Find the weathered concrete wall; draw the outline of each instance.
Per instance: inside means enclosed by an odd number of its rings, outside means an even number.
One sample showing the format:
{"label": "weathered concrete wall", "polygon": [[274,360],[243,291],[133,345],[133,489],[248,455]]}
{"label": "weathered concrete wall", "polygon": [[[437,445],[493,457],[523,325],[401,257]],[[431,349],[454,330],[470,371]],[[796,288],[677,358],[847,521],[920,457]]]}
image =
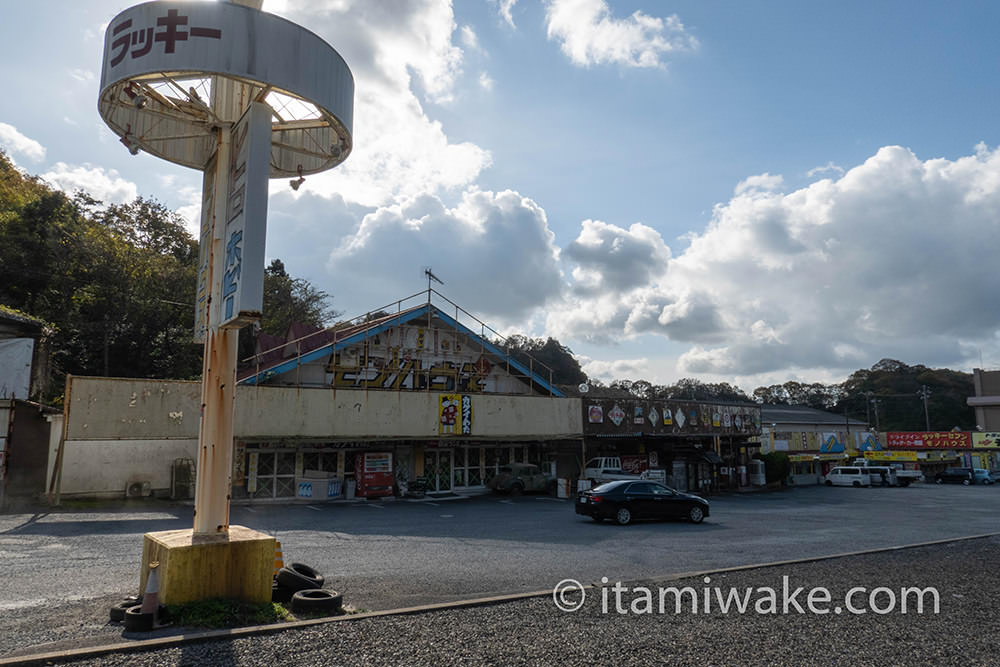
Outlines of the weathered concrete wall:
{"label": "weathered concrete wall", "polygon": [[[286,387],[238,387],[234,431],[239,439],[304,438],[347,439],[395,438],[418,439],[438,438],[439,392],[409,392],[286,388]],[[67,441],[196,439],[199,431],[200,384],[192,382],[75,377],[72,381]],[[481,439],[555,439],[580,436],[582,424],[580,399],[480,394],[472,394],[473,416],[472,434],[463,437]]]}
{"label": "weathered concrete wall", "polygon": [[198,437],[201,383],[193,382],[108,378],[73,377],[69,393],[69,419],[67,425],[67,440],[165,439]]}
{"label": "weathered concrete wall", "polygon": [[[71,386],[61,486],[62,495],[123,495],[128,482],[148,480],[154,490],[168,490],[173,459],[187,457],[198,459],[200,384],[193,382],[74,377]],[[384,439],[435,440],[442,438],[438,428],[440,395],[436,392],[408,392],[286,388],[285,387],[238,387],[234,430],[236,439],[251,441],[283,439],[360,440]],[[582,413],[580,399],[473,394],[473,433],[458,438],[484,441],[549,440],[580,437]],[[48,465],[55,459],[53,448]]]}
{"label": "weathered concrete wall", "polygon": [[[432,439],[439,438],[439,394],[435,392],[410,392],[277,388],[268,387],[240,387],[237,392],[235,433],[241,439],[263,439],[279,437],[368,439],[375,438]],[[579,436],[581,425],[579,399],[474,394],[472,399],[473,407],[472,434],[462,437],[480,439],[553,439]]]}
{"label": "weathered concrete wall", "polygon": [[169,489],[171,481],[171,469],[174,459],[187,457],[197,460],[197,439],[151,440],[106,440],[66,441],[62,471],[61,492],[62,496],[83,495],[103,495],[123,497],[128,483],[138,481],[149,481],[153,490],[161,493]]}

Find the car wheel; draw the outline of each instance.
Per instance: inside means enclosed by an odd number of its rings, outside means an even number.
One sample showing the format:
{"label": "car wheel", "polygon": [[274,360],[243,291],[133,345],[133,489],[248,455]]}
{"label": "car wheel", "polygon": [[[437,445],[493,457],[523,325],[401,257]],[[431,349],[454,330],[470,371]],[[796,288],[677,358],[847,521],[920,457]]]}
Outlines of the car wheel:
{"label": "car wheel", "polygon": [[861,487],[861,483],[858,481],[854,481],[852,485],[856,488],[860,488]]}
{"label": "car wheel", "polygon": [[825,483],[826,486],[832,486],[833,484],[833,482],[829,480],[826,480]]}
{"label": "car wheel", "polygon": [[966,479],[962,481],[962,484],[966,486],[970,485],[970,481],[967,479]]}
{"label": "car wheel", "polygon": [[616,520],[619,525],[628,525],[632,520],[632,516],[630,510],[627,508],[623,507],[619,508],[616,514]]}
{"label": "car wheel", "polygon": [[512,485],[510,492],[511,496],[520,496],[524,491],[524,487],[523,483],[517,482]]}
{"label": "car wheel", "polygon": [[693,523],[697,524],[702,522],[704,518],[704,511],[699,505],[695,505],[690,508],[688,515],[689,518]]}

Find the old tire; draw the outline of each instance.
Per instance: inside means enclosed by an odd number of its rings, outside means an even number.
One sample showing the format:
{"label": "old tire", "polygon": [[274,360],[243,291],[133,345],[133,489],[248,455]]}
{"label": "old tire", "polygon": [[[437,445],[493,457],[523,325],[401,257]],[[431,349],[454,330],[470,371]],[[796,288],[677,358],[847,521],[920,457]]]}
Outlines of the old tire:
{"label": "old tire", "polygon": [[306,565],[299,563],[291,563],[289,566],[280,568],[278,572],[276,580],[279,585],[289,589],[293,592],[302,590],[322,588],[325,582],[325,578],[314,569]]}
{"label": "old tire", "polygon": [[630,511],[628,508],[622,507],[617,510],[615,518],[619,525],[628,525],[632,520],[632,516]]}
{"label": "old tire", "polygon": [[293,613],[312,612],[332,612],[340,610],[342,606],[342,596],[339,592],[322,589],[307,589],[294,592],[291,601],[291,608]]}
{"label": "old tire", "polygon": [[148,632],[153,629],[154,613],[142,613],[142,605],[135,605],[125,610],[124,618],[125,628],[125,632]]}
{"label": "old tire", "polygon": [[290,602],[295,591],[284,586],[276,582],[274,582],[272,586],[272,594],[271,601],[277,603],[286,604]]}
{"label": "old tire", "polygon": [[693,505],[689,510],[688,517],[692,523],[698,524],[702,522],[704,518],[704,512],[702,508],[697,505]]}
{"label": "old tire", "polygon": [[135,606],[140,603],[132,599],[128,599],[110,607],[109,612],[109,622],[122,623],[125,619],[125,611],[131,607]]}

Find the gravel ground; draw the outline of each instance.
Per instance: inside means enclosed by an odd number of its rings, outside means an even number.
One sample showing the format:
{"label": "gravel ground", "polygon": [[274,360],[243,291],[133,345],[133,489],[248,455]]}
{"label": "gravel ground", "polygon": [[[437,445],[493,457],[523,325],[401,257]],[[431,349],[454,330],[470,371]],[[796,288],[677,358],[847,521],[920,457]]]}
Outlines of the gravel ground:
{"label": "gravel ground", "polygon": [[[724,590],[754,588],[751,607],[768,597],[757,590],[765,586],[777,591],[777,614],[722,614],[714,607],[711,614],[673,613],[673,598],[668,598],[668,614],[615,614],[615,593],[608,591],[610,613],[602,613],[601,590],[591,590],[583,607],[574,613],[560,612],[549,597],[476,608],[342,622],[250,638],[205,642],[164,650],[115,654],[73,663],[84,665],[218,665],[265,666],[315,664],[362,665],[497,663],[512,664],[562,664],[588,662],[623,664],[667,663],[700,665],[869,664],[916,664],[959,665],[1000,664],[1000,614],[996,613],[1000,576],[995,566],[1000,538],[990,538],[801,564],[718,574],[709,583]],[[937,588],[941,613],[931,614],[931,598],[923,614],[914,613],[912,599],[908,613],[867,614],[834,614],[782,613],[782,580],[787,575],[791,589],[806,588],[796,599],[805,608],[809,588],[825,586],[833,598],[820,606],[833,610],[852,587]],[[699,578],[668,582],[665,586],[690,586],[701,592],[708,586]],[[853,596],[854,607],[865,607],[866,593]],[[640,597],[631,591],[622,596],[626,606]],[[876,606],[884,609],[889,599],[881,593]]]}

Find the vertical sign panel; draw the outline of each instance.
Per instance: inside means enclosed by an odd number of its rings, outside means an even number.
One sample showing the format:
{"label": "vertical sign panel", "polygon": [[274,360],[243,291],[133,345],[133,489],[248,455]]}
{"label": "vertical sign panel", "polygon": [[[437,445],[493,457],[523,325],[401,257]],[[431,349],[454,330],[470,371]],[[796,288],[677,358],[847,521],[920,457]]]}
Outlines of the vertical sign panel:
{"label": "vertical sign panel", "polygon": [[221,299],[219,319],[221,327],[238,328],[260,318],[262,307],[266,220],[271,142],[271,110],[266,104],[253,103],[232,131],[223,251],[224,255]]}
{"label": "vertical sign panel", "polygon": [[212,218],[214,210],[214,188],[216,164],[216,157],[214,154],[206,166],[203,175],[203,193],[201,215],[201,223],[199,237],[199,253],[194,336],[195,342],[205,343],[208,324],[208,313],[207,306],[211,287],[210,280],[210,270],[212,239]]}

